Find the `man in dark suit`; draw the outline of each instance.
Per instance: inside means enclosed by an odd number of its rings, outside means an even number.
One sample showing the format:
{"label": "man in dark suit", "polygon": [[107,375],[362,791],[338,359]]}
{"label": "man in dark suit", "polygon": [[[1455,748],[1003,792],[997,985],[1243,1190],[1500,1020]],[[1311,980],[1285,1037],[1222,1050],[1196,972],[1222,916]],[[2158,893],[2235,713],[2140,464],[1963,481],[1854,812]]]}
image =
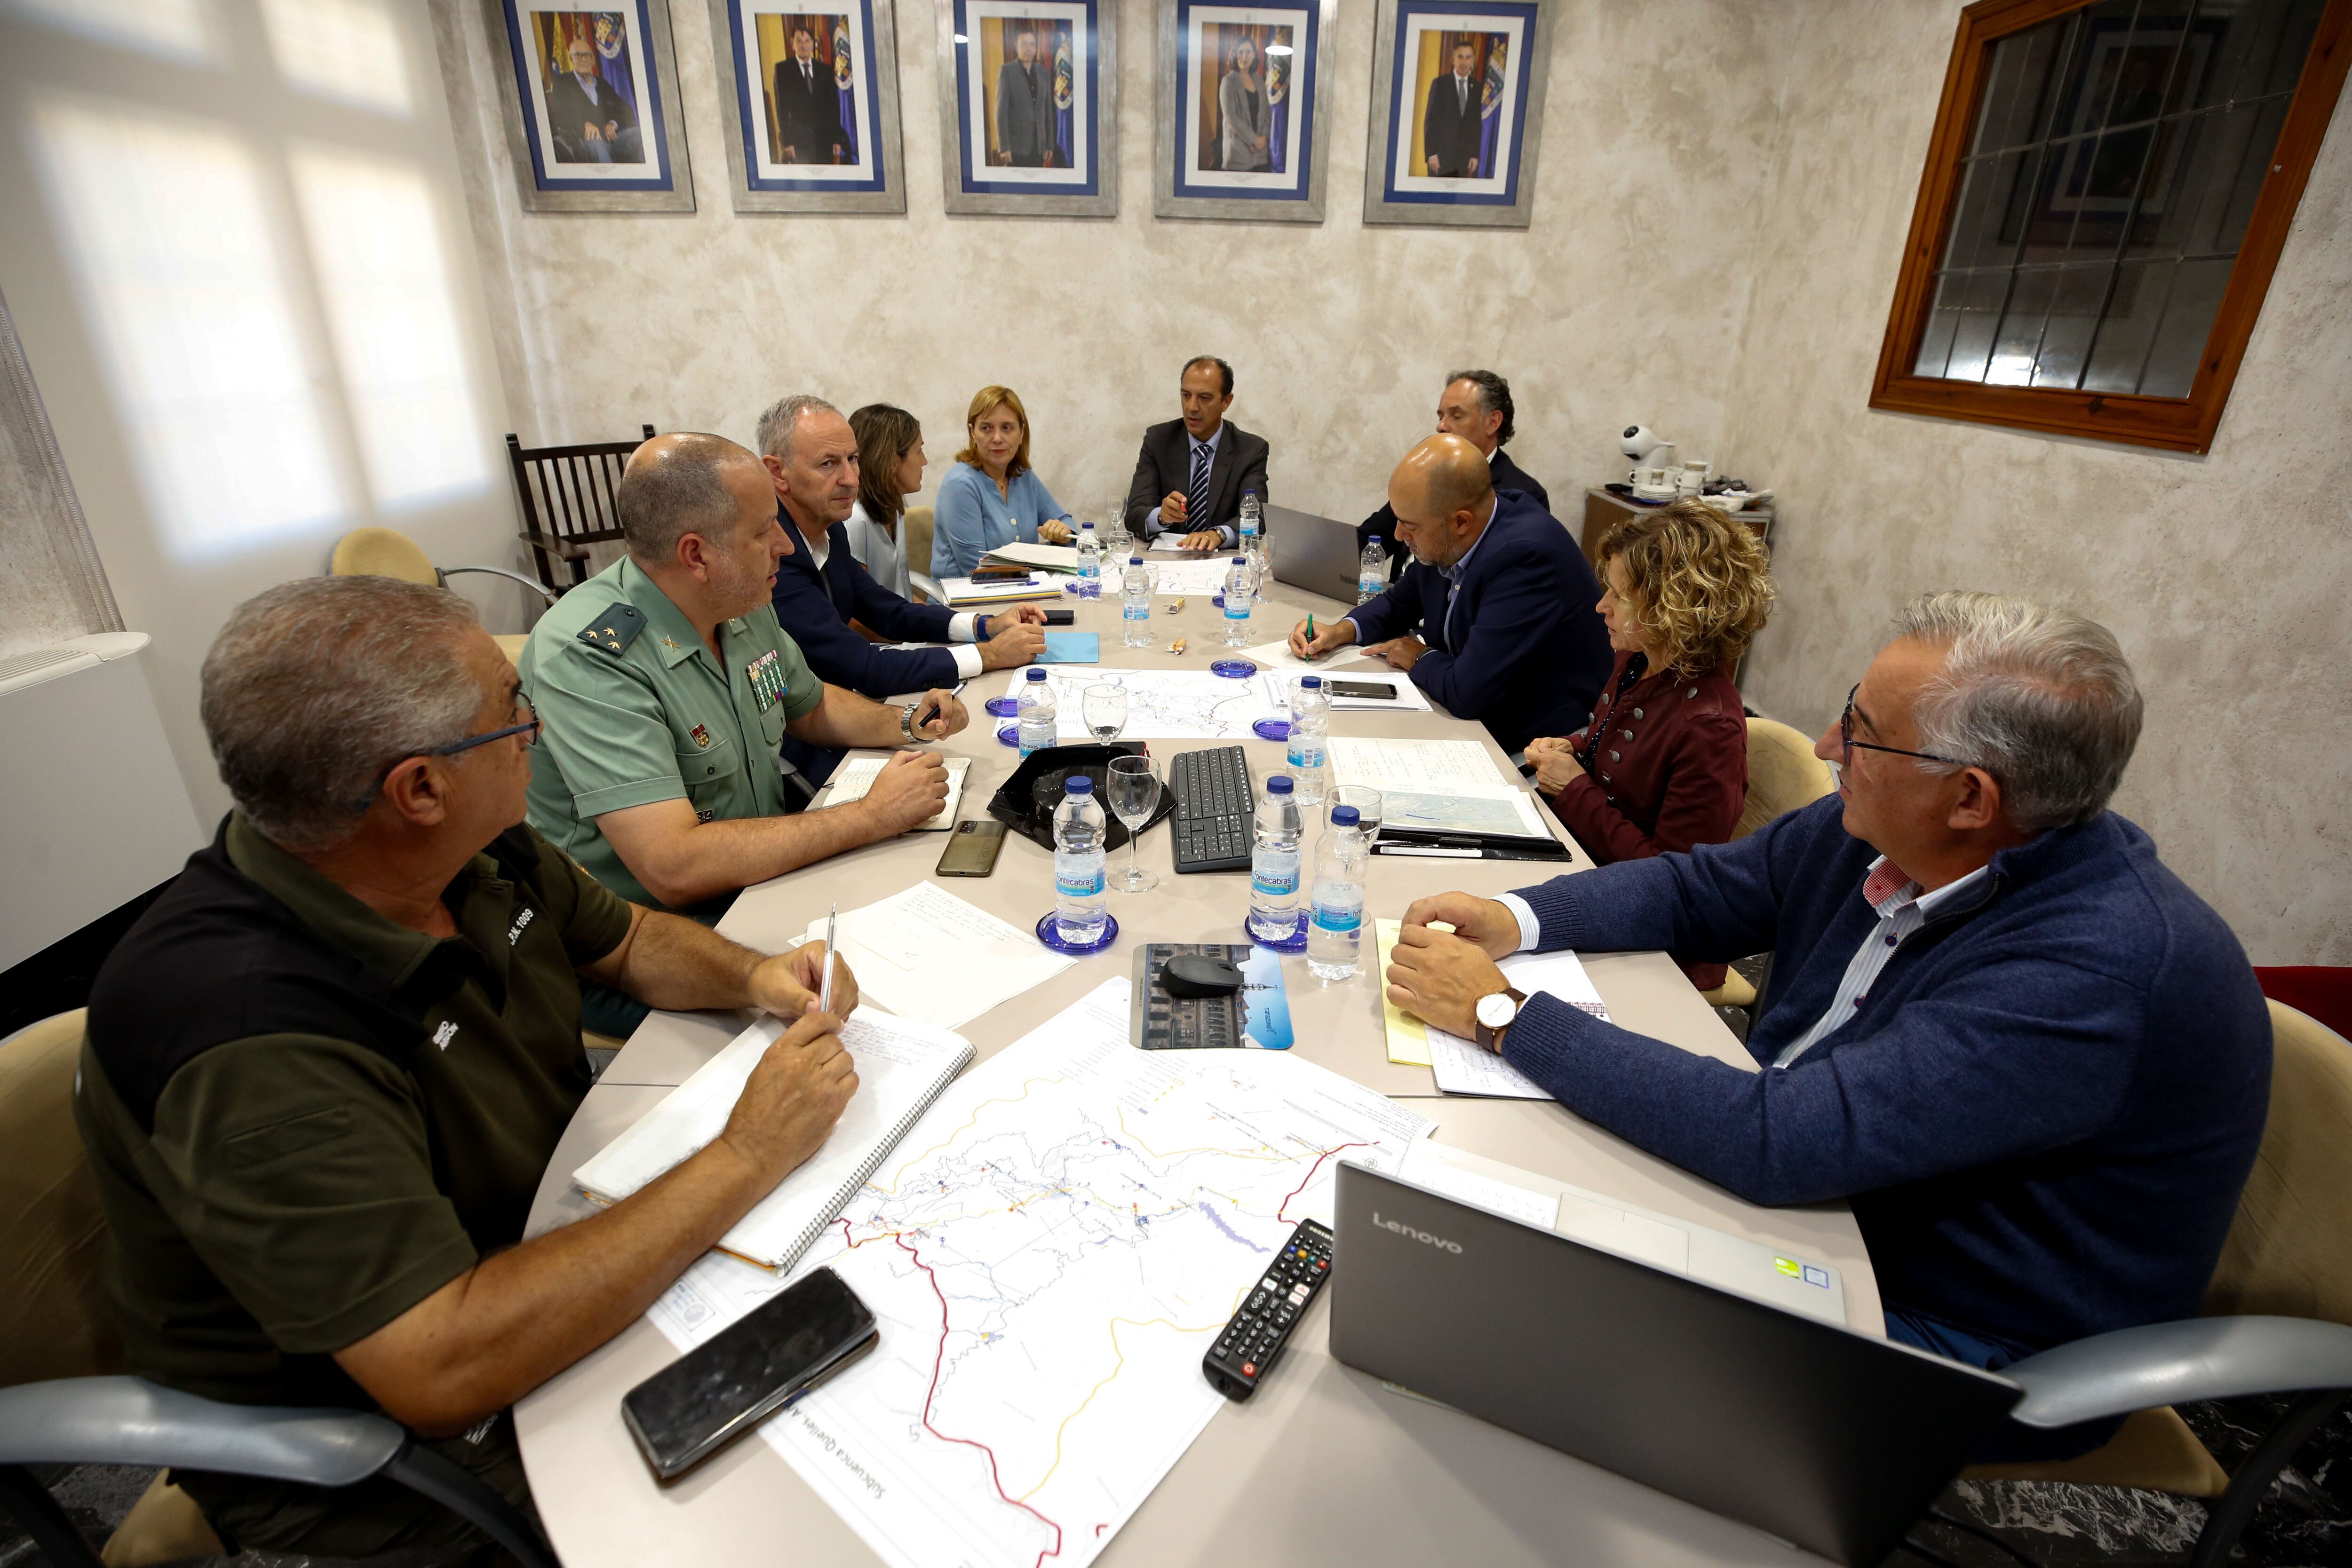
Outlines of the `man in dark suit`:
{"label": "man in dark suit", "polygon": [[773,89],[781,161],[787,163],[836,163],[841,162],[848,141],[840,121],[838,89],[832,67],[815,57],[815,38],[807,27],[796,27],[792,37],[793,59],[777,63],[773,72]]}
{"label": "man in dark suit", "polygon": [[999,160],[1016,167],[1048,167],[1054,143],[1054,114],[1052,70],[1039,63],[1037,37],[1034,31],[1023,30],[1015,38],[1015,58],[1000,67],[995,84],[995,123]]}
{"label": "man in dark suit", "polygon": [[614,163],[643,162],[642,144],[635,106],[597,71],[594,45],[584,37],[575,37],[567,47],[571,70],[557,79],[550,90],[548,110],[559,162]]}
{"label": "man in dark suit", "polygon": [[1301,657],[1315,657],[1354,643],[1386,660],[1456,716],[1481,720],[1506,752],[1517,752],[1535,736],[1570,733],[1584,726],[1613,662],[1606,630],[1596,608],[1601,589],[1576,543],[1552,517],[1520,492],[1496,490],[1483,455],[1463,437],[1441,434],[1423,440],[1393,471],[1389,490],[1400,533],[1418,558],[1390,590],[1308,636],[1304,620],[1291,633],[1288,645]]}
{"label": "man in dark suit", "polygon": [[1202,355],[1186,363],[1180,380],[1181,418],[1147,428],[1125,508],[1128,528],[1146,539],[1168,533],[1181,533],[1185,549],[1205,551],[1236,545],[1241,498],[1254,492],[1263,505],[1270,500],[1267,479],[1268,443],[1223,419],[1234,394],[1232,367],[1222,359]]}
{"label": "man in dark suit", "polygon": [[[1543,510],[1549,511],[1548,493],[1542,485],[1519,468],[1503,450],[1515,433],[1515,407],[1507,380],[1489,370],[1463,370],[1451,373],[1441,394],[1436,421],[1437,433],[1458,435],[1476,446],[1488,464],[1493,485],[1497,491],[1517,490],[1531,497]],[[1387,503],[1358,527],[1359,554],[1365,545],[1378,538],[1390,560],[1391,581],[1403,570],[1400,558],[1411,552],[1397,536],[1396,514]]]}
{"label": "man in dark suit", "polygon": [[[756,438],[776,493],[779,519],[791,549],[777,564],[772,600],[778,620],[819,679],[873,698],[949,688],[988,671],[1033,664],[1045,650],[1043,608],[1025,603],[989,616],[952,612],[942,606],[915,604],[877,583],[851,552],[843,526],[858,497],[859,469],[856,436],[840,412],[821,399],[802,394],[780,399],[761,416]],[[787,737],[783,754],[814,782],[821,782],[840,754],[805,746]],[[951,645],[919,650],[895,649],[869,640],[866,632],[892,642],[929,642]]]}
{"label": "man in dark suit", "polygon": [[1439,177],[1476,177],[1481,172],[1478,167],[1484,78],[1475,69],[1476,48],[1468,42],[1456,42],[1452,51],[1452,73],[1431,83],[1423,114],[1423,148],[1428,175]]}

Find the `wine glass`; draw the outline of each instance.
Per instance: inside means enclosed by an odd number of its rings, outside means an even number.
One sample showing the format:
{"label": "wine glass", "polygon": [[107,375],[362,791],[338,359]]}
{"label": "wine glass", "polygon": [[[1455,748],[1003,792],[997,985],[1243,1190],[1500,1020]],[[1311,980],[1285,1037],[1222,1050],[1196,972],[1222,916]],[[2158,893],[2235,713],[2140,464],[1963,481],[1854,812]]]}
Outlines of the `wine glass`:
{"label": "wine glass", "polygon": [[1161,784],[1149,755],[1127,755],[1113,758],[1108,766],[1107,791],[1113,812],[1129,831],[1129,866],[1108,884],[1120,892],[1138,893],[1156,888],[1159,878],[1139,867],[1137,841],[1159,804]]}
{"label": "wine glass", "polygon": [[1082,708],[1086,727],[1098,744],[1108,744],[1117,739],[1123,731],[1129,715],[1129,695],[1123,686],[1103,683],[1088,685],[1083,693]]}
{"label": "wine glass", "polygon": [[1122,570],[1132,543],[1125,520],[1125,504],[1123,497],[1106,504],[1102,509],[1104,519],[1101,533],[1107,554],[1115,559]]}

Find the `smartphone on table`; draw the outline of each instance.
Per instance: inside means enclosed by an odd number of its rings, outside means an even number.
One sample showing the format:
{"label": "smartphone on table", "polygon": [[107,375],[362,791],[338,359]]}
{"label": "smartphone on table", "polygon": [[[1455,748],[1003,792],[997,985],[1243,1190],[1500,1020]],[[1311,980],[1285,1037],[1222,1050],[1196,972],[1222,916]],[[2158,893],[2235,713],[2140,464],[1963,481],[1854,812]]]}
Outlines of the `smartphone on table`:
{"label": "smartphone on table", "polygon": [[833,1270],[818,1269],[630,1391],[622,1401],[625,1422],[647,1462],[661,1480],[667,1483],[870,1352],[879,1339],[877,1323],[867,1307]]}
{"label": "smartphone on table", "polygon": [[1006,837],[1005,824],[991,820],[966,820],[958,822],[935,869],[935,874],[945,877],[985,877],[990,876]]}
{"label": "smartphone on table", "polygon": [[1334,696],[1361,699],[1395,700],[1398,691],[1393,683],[1335,678],[1327,678],[1326,685],[1329,695]]}

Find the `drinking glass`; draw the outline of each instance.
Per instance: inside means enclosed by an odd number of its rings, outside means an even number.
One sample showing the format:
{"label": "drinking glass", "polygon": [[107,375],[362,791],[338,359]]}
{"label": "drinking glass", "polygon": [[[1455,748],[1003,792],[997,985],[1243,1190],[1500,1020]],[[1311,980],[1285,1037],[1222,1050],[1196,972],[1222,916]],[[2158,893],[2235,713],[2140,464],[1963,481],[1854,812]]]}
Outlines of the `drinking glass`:
{"label": "drinking glass", "polygon": [[1108,883],[1114,890],[1134,894],[1156,888],[1159,878],[1139,867],[1137,844],[1140,832],[1158,807],[1161,785],[1151,758],[1144,754],[1115,757],[1108,766],[1107,791],[1113,812],[1129,831],[1129,867]]}
{"label": "drinking glass", "polygon": [[1088,685],[1083,693],[1082,710],[1086,727],[1098,744],[1107,744],[1117,739],[1123,731],[1129,711],[1129,696],[1123,686],[1104,683]]}
{"label": "drinking glass", "polygon": [[1327,828],[1330,811],[1341,806],[1354,806],[1360,813],[1360,828],[1369,841],[1377,831],[1382,817],[1382,797],[1378,789],[1363,785],[1339,785],[1330,789],[1325,800]]}
{"label": "drinking glass", "polygon": [[1116,559],[1120,570],[1124,570],[1126,557],[1130,551],[1133,541],[1125,523],[1125,503],[1122,497],[1105,505],[1102,509],[1103,520],[1101,534],[1108,556]]}

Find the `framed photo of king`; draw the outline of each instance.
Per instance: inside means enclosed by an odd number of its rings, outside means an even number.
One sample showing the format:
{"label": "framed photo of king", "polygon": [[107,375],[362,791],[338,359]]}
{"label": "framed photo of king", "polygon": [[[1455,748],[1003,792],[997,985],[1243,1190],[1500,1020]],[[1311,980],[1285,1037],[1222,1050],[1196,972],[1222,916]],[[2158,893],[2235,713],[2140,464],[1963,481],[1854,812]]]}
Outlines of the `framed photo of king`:
{"label": "framed photo of king", "polygon": [[1372,112],[1367,157],[1364,218],[1365,223],[1525,228],[1530,224],[1545,89],[1552,0],[1376,0]]}
{"label": "framed photo of king", "polygon": [[529,0],[482,0],[493,53],[509,68],[499,71],[509,146],[525,210],[562,212],[693,211],[695,204],[666,0],[621,0],[616,8],[579,10],[536,6]]}
{"label": "framed photo of king", "polygon": [[735,210],[741,212],[903,214],[906,210],[897,85],[894,0],[824,0],[832,9],[792,9],[788,0],[709,0]]}
{"label": "framed photo of king", "polygon": [[1338,0],[1263,5],[1212,3],[1208,0],[1159,0],[1154,211],[1160,216],[1301,222],[1322,222],[1327,152],[1322,110],[1329,33]]}
{"label": "framed photo of king", "polygon": [[941,68],[939,75],[946,211],[951,214],[1109,216],[1117,214],[1117,136],[1116,0],[938,0]]}

